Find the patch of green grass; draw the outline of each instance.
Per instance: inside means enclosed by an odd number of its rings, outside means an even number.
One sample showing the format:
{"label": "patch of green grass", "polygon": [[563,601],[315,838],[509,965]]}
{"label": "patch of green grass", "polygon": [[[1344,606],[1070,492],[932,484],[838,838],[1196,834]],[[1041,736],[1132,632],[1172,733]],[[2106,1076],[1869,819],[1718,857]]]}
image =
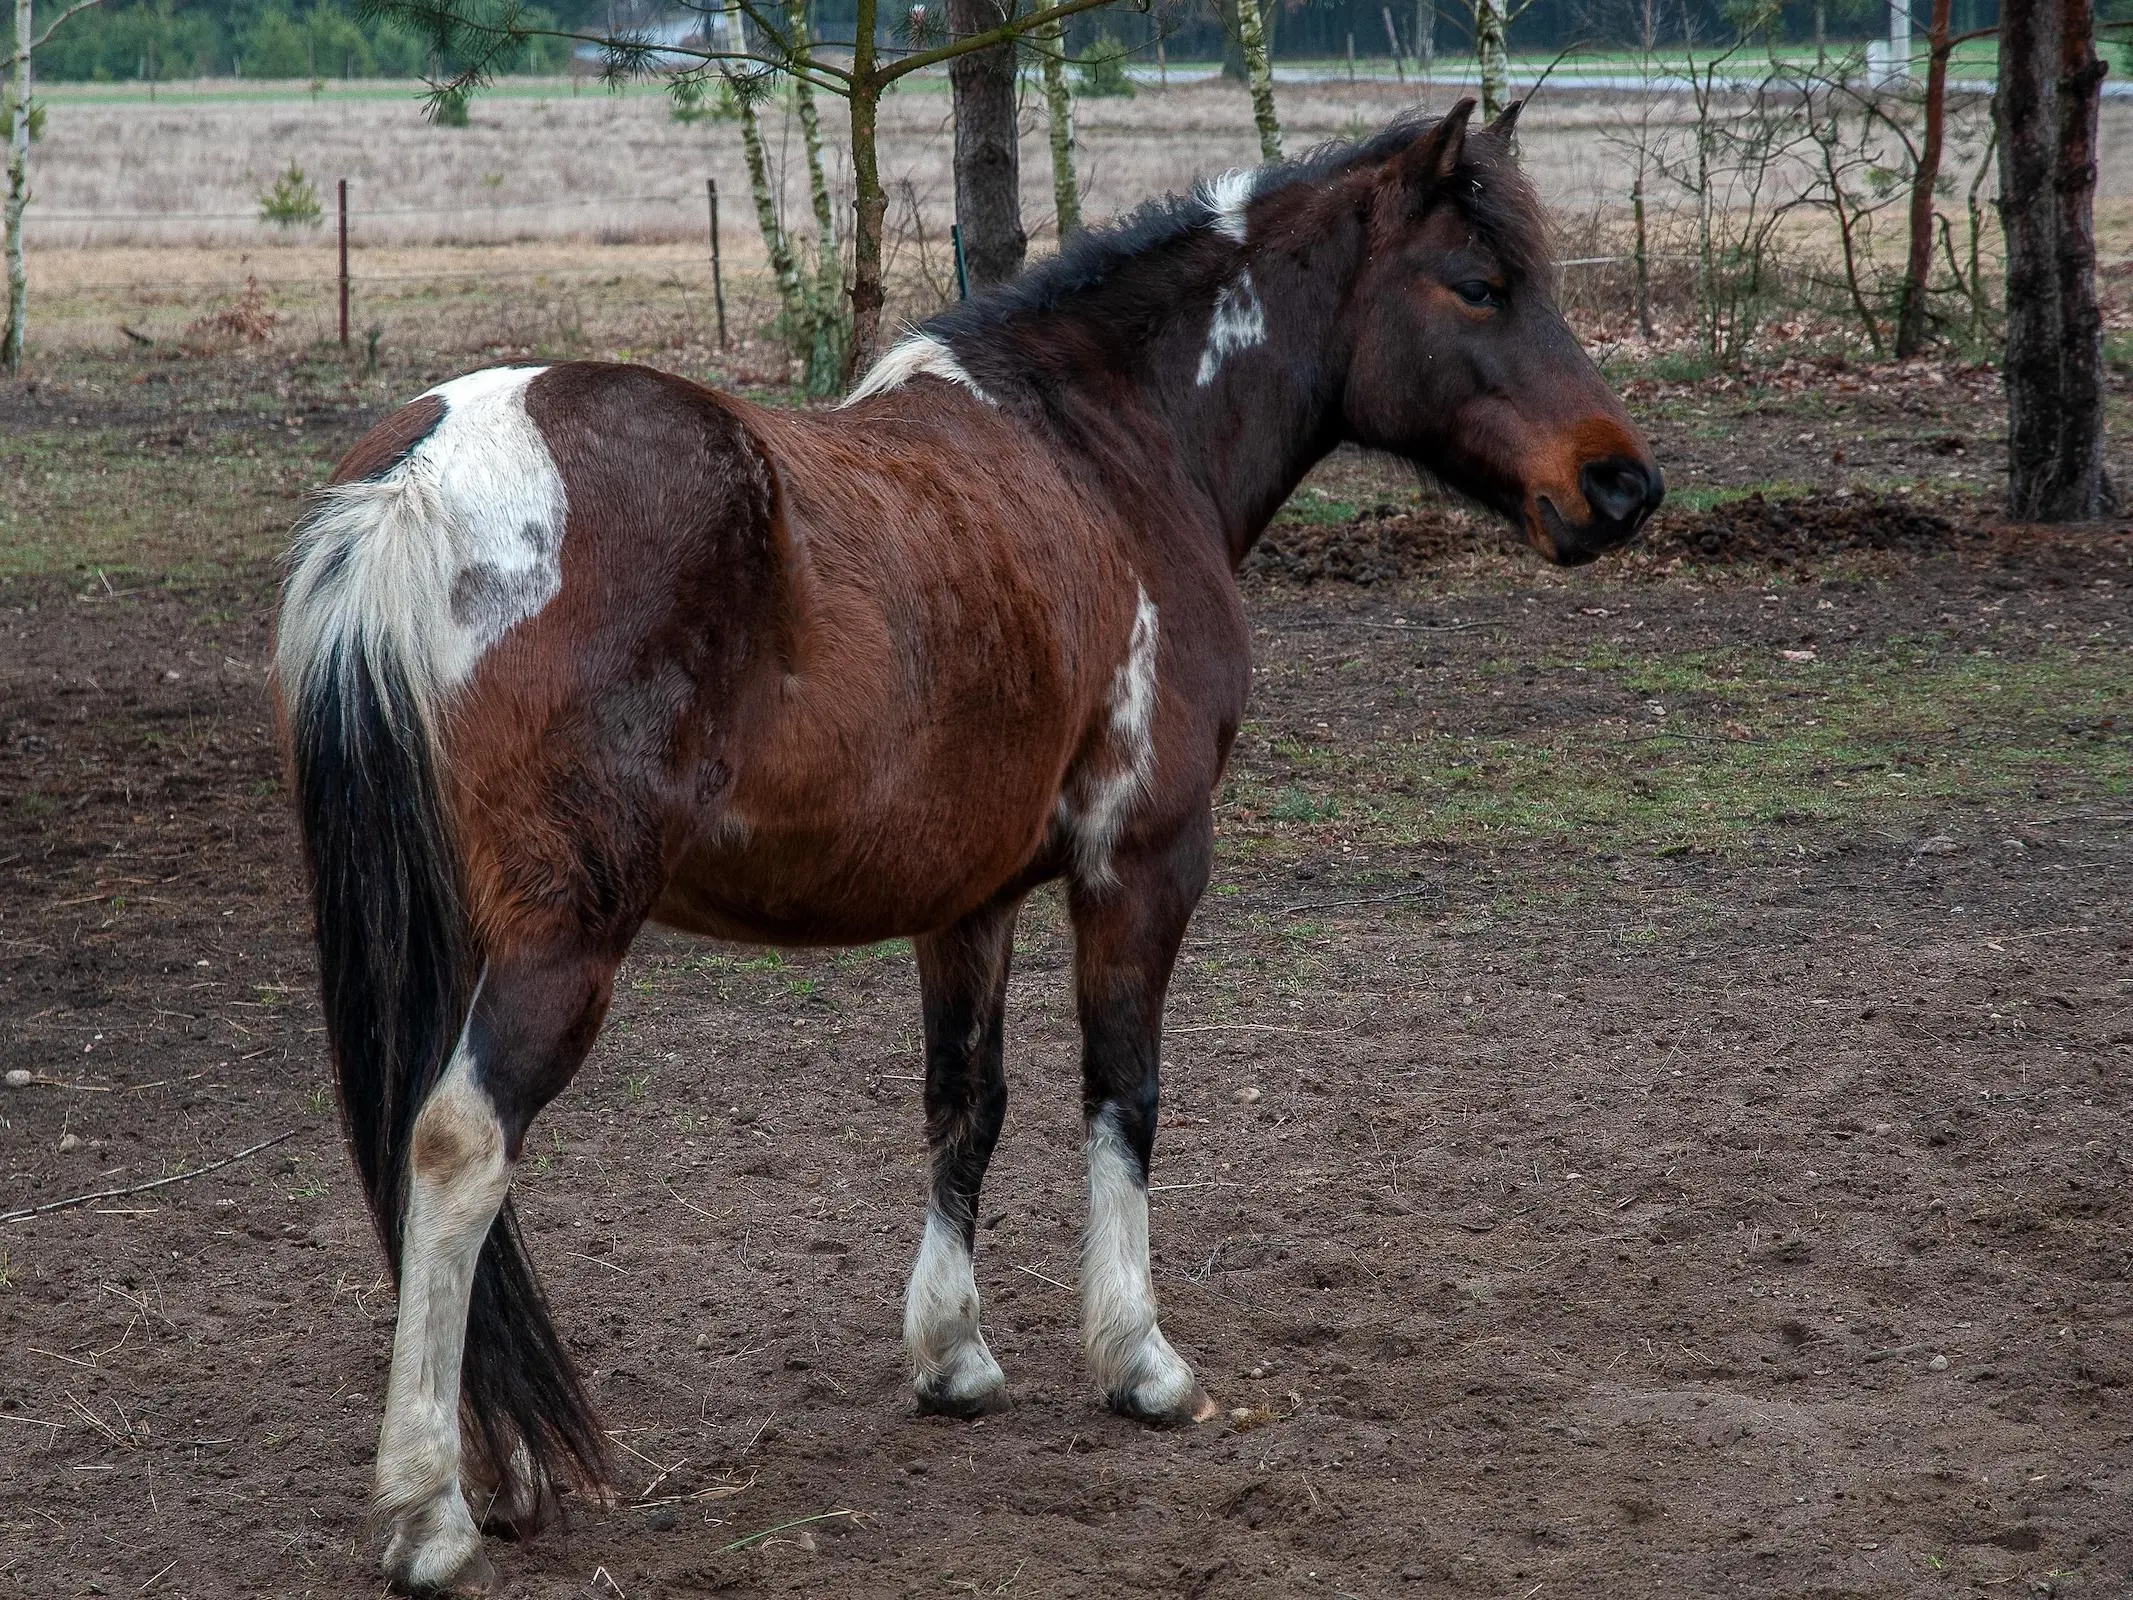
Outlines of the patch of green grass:
{"label": "patch of green grass", "polygon": [[1359,502],[1310,487],[1304,487],[1297,490],[1282,507],[1276,518],[1278,522],[1316,526],[1343,526],[1355,522],[1362,509]]}
{"label": "patch of green grass", "polygon": [[145,572],[181,577],[231,570],[279,555],[299,514],[307,491],[324,481],[330,465],[311,441],[262,431],[233,434],[177,451],[142,444],[133,434],[111,429],[68,431],[32,429],[0,436],[0,576],[102,570],[110,574]]}
{"label": "patch of green grass", "polygon": [[1489,737],[1446,732],[1346,747],[1283,746],[1286,771],[1278,783],[1257,781],[1242,763],[1229,791],[1236,808],[1226,833],[1264,836],[1290,824],[1345,818],[1343,833],[1369,844],[1525,839],[1569,842],[1600,850],[1733,850],[1788,828],[1852,830],[1941,816],[1948,808],[2133,796],[2133,736],[2103,725],[2123,700],[2123,662],[2108,652],[2063,645],[2026,660],[1954,653],[1934,641],[1912,638],[1823,662],[1794,664],[1761,651],[1637,655],[1609,645],[1542,668],[1604,677],[1665,703],[1668,715]]}

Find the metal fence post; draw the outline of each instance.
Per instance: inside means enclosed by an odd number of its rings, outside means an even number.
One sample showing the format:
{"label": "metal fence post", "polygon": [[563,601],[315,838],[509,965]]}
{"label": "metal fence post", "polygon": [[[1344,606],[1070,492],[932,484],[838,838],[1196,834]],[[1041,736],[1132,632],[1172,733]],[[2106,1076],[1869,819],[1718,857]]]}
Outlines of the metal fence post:
{"label": "metal fence post", "polygon": [[710,247],[719,344],[722,349],[727,345],[727,328],[725,304],[723,295],[718,192],[715,177],[707,180]]}
{"label": "metal fence post", "polygon": [[338,286],[339,308],[339,342],[345,350],[350,343],[350,295],[348,205],[348,181],[344,178],[338,181]]}

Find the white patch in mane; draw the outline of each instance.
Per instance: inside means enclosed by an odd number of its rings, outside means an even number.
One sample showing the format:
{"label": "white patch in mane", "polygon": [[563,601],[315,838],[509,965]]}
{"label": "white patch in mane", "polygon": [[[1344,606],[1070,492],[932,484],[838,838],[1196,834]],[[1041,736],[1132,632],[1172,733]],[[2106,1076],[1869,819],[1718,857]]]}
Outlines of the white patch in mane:
{"label": "white patch in mane", "polygon": [[1254,194],[1258,175],[1256,169],[1233,169],[1203,183],[1202,197],[1212,210],[1211,226],[1240,244],[1247,239],[1247,208]]}
{"label": "white patch in mane", "polygon": [[562,476],[524,402],[527,388],[546,368],[516,367],[474,372],[426,392],[445,406],[438,423],[396,463],[374,477],[329,487],[298,530],[279,632],[276,668],[291,699],[302,699],[312,676],[336,659],[342,672],[354,672],[363,660],[393,660],[415,704],[398,709],[424,719],[471,674],[481,655],[517,623],[537,613],[558,592],[567,503]]}
{"label": "white patch in mane", "polygon": [[1217,295],[1206,341],[1195,380],[1200,388],[1211,384],[1229,355],[1263,344],[1268,336],[1264,307],[1247,267]]}
{"label": "white patch in mane", "polygon": [[995,403],[964,369],[947,343],[932,335],[914,331],[881,356],[840,404],[846,406],[900,387],[914,378],[929,375],[963,387],[986,404]]}
{"label": "white patch in mane", "polygon": [[1109,695],[1109,771],[1084,772],[1059,799],[1060,820],[1068,827],[1077,870],[1084,884],[1107,885],[1112,881],[1110,854],[1129,807],[1144,791],[1154,765],[1153,724],[1156,696],[1156,663],[1159,634],[1157,606],[1137,584],[1137,608],[1126,656],[1114,673]]}

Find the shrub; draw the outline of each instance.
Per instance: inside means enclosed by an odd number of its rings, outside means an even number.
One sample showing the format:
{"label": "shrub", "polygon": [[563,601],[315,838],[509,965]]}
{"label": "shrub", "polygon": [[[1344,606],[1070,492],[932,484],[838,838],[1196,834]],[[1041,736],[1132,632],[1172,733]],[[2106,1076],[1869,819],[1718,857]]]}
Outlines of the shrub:
{"label": "shrub", "polygon": [[260,220],[287,229],[299,226],[318,227],[323,219],[322,205],[315,187],[300,167],[293,165],[279,176],[272,187],[259,195]]}
{"label": "shrub", "polygon": [[1075,64],[1075,94],[1082,98],[1132,97],[1135,92],[1134,82],[1124,69],[1128,49],[1112,35],[1105,33],[1098,38]]}

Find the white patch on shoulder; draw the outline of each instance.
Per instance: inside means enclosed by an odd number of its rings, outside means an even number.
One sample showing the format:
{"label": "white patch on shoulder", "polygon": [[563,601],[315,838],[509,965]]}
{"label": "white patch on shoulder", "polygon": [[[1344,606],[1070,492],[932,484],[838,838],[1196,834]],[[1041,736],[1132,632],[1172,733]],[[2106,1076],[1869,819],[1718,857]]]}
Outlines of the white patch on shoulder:
{"label": "white patch on shoulder", "polygon": [[1247,208],[1253,197],[1258,179],[1257,169],[1233,169],[1203,183],[1201,191],[1202,197],[1214,213],[1210,224],[1216,229],[1240,244],[1247,240]]}
{"label": "white patch on shoulder", "polygon": [[1211,318],[1206,346],[1203,350],[1196,377],[1197,387],[1209,387],[1229,355],[1263,344],[1268,336],[1264,305],[1248,268],[1241,268],[1236,278],[1224,287],[1217,296]]}
{"label": "white patch on shoulder", "polygon": [[1126,655],[1114,673],[1109,693],[1106,763],[1099,770],[1084,770],[1071,779],[1059,802],[1059,816],[1069,831],[1077,873],[1085,884],[1106,885],[1113,881],[1109,857],[1128,809],[1144,792],[1154,764],[1153,726],[1157,688],[1158,610],[1143,588],[1137,585],[1137,607]]}
{"label": "white patch on shoulder", "polygon": [[287,693],[301,699],[309,676],[334,659],[349,673],[364,659],[394,661],[415,704],[401,709],[424,719],[471,674],[480,657],[512,627],[541,610],[558,591],[567,502],[562,476],[524,402],[527,387],[546,367],[514,367],[474,372],[426,392],[446,408],[436,425],[399,461],[375,477],[327,488],[297,533],[277,644],[277,666]]}
{"label": "white patch on shoulder", "polygon": [[841,403],[844,407],[900,387],[918,376],[932,376],[961,386],[986,404],[995,404],[958,361],[949,345],[934,335],[914,331],[881,356]]}

